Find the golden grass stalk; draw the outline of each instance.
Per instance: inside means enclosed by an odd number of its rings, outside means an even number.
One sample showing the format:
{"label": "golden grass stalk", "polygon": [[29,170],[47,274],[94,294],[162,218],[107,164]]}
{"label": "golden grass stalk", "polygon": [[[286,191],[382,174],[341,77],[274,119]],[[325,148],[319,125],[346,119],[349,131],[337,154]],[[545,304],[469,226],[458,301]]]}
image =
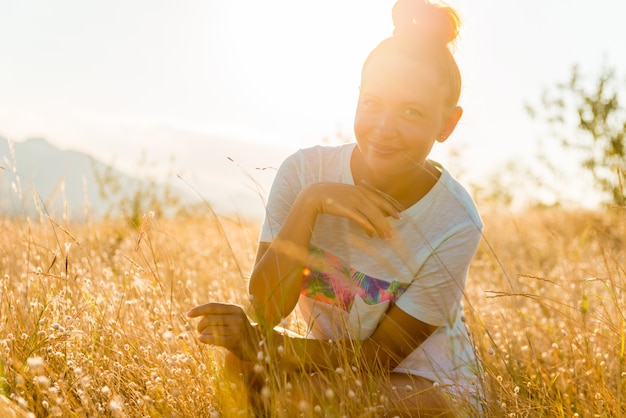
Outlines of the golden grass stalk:
{"label": "golden grass stalk", "polygon": [[[211,301],[227,301],[247,306],[246,278],[254,259],[259,225],[215,217],[210,214],[167,220],[146,216],[139,230],[113,221],[84,224],[58,223],[43,217],[35,221],[0,220],[0,386],[0,416],[163,417],[245,416],[251,412],[242,407],[241,391],[224,376],[223,350],[198,343],[194,336],[194,323],[189,323],[183,314],[194,305]],[[468,321],[484,370],[484,416],[604,417],[626,415],[624,357],[626,336],[626,225],[624,208],[599,211],[531,210],[524,213],[485,216],[485,239],[473,263],[465,299]],[[294,406],[302,416],[382,416],[386,400],[377,398],[369,376],[346,359],[346,366],[334,370],[319,403],[289,402],[297,387],[276,370],[269,355],[258,359],[266,388],[262,395],[273,416],[292,416]],[[289,328],[298,329],[302,324],[296,314],[289,318]]]}

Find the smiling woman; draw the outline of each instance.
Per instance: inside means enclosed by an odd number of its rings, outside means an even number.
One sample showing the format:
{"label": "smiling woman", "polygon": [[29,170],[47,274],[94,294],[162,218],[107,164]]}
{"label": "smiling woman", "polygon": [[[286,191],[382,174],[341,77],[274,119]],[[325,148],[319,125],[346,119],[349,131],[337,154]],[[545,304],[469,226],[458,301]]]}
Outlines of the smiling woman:
{"label": "smiling woman", "polygon": [[[201,342],[225,347],[232,353],[226,366],[232,368],[236,387],[248,388],[254,406],[263,402],[256,396],[271,393],[266,381],[257,379],[264,367],[256,362],[259,358],[279,369],[280,383],[274,389],[291,393],[282,406],[290,417],[304,404],[323,404],[328,391],[337,392],[336,370],[354,369],[360,380],[375,382],[365,390],[366,397],[384,399],[383,407],[390,416],[452,416],[458,412],[473,414],[479,406],[479,368],[463,318],[462,300],[469,265],[481,237],[482,223],[471,197],[442,165],[428,159],[433,144],[447,140],[463,113],[457,102],[460,90],[459,70],[447,46],[457,36],[459,20],[454,10],[422,0],[399,0],[393,8],[394,35],[380,43],[369,55],[361,71],[361,89],[353,125],[357,143],[302,149],[285,160],[279,169],[268,200],[255,266],[248,285],[256,324],[252,324],[241,307],[222,303],[210,303],[193,308],[187,315],[200,318],[198,330]],[[275,329],[297,306],[307,326],[306,338],[289,335]]]}
{"label": "smiling woman", "polygon": [[[355,119],[355,132],[360,152],[356,153],[353,160],[353,173],[356,182],[368,181],[392,196],[405,207],[410,207],[429,191],[439,177],[438,171],[426,159],[436,141],[443,143],[454,129],[462,113],[461,108],[456,106],[460,84],[452,86],[453,94],[443,89],[440,74],[449,74],[431,66],[424,66],[421,61],[405,53],[392,52],[390,58],[382,48],[374,51],[376,56],[384,54],[386,59],[373,59],[367,62],[362,76],[363,82]],[[458,73],[458,68],[454,65],[454,71]]]}

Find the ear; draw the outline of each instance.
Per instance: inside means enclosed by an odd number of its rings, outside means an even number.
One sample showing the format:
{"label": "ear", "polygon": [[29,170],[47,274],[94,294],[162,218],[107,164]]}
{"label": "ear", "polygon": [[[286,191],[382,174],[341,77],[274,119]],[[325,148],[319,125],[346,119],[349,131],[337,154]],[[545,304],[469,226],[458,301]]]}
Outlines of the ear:
{"label": "ear", "polygon": [[444,122],[439,136],[436,140],[441,143],[445,142],[454,130],[463,113],[463,109],[459,106],[454,106],[444,117]]}

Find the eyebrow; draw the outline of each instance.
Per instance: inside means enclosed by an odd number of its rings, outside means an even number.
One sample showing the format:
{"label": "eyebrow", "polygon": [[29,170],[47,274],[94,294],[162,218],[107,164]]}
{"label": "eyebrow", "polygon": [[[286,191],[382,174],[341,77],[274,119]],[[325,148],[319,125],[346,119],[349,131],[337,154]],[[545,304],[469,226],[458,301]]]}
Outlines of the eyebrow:
{"label": "eyebrow", "polygon": [[[412,106],[417,107],[421,110],[424,111],[428,109],[428,106],[420,102],[410,101],[403,101],[402,100],[401,105],[406,106]],[[382,99],[382,96],[372,93],[365,91],[364,92],[362,88],[360,88],[360,97]]]}
{"label": "eyebrow", "polygon": [[423,104],[419,102],[402,102],[403,105],[413,106],[422,107],[428,107]]}

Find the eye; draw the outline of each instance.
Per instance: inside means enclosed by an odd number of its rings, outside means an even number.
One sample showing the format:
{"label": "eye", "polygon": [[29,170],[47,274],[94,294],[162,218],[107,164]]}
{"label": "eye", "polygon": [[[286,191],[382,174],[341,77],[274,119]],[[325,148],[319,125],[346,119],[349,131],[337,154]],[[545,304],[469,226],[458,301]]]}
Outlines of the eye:
{"label": "eye", "polygon": [[381,107],[381,105],[379,101],[375,99],[366,97],[365,98],[361,98],[360,103],[360,105],[363,109],[368,110],[376,110]]}
{"label": "eye", "polygon": [[403,110],[404,115],[410,118],[419,118],[424,116],[423,112],[420,110],[413,107],[408,107]]}

